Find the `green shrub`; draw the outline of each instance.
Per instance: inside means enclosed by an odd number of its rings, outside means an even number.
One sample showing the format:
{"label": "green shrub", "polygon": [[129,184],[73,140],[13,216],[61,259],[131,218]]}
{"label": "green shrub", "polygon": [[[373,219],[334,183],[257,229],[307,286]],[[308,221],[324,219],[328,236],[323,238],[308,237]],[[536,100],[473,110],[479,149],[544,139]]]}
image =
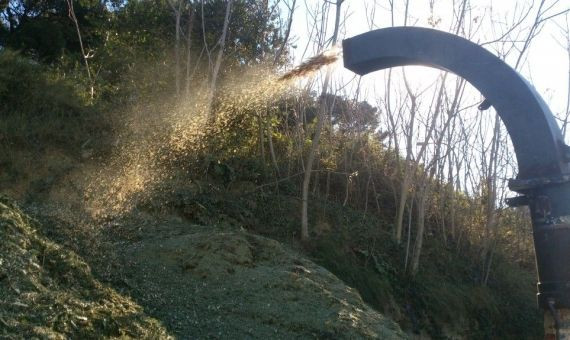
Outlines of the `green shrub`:
{"label": "green shrub", "polygon": [[77,89],[71,82],[56,76],[54,72],[10,50],[2,50],[0,54],[0,118],[0,131],[3,135],[24,140],[41,136],[57,134],[64,136],[60,131],[70,124],[76,123],[85,110],[86,103],[78,93]]}

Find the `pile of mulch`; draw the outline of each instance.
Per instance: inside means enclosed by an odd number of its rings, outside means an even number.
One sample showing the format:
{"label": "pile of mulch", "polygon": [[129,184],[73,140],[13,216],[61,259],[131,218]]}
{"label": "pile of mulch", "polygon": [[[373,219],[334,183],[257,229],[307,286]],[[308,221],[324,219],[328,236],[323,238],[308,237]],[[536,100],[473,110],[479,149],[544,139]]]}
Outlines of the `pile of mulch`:
{"label": "pile of mulch", "polygon": [[62,339],[119,338],[142,338],[167,339],[171,338],[159,321],[146,315],[141,307],[129,298],[102,284],[94,278],[87,263],[74,253],[64,248],[41,235],[38,222],[25,215],[15,202],[4,196],[0,197],[0,338],[7,339],[36,338]]}

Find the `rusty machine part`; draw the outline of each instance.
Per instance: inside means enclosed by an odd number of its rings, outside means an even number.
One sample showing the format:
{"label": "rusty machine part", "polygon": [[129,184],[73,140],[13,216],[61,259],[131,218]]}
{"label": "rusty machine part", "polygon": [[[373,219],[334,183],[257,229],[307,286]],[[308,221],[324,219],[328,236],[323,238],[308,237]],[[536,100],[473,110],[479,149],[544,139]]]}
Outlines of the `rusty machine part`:
{"label": "rusty machine part", "polygon": [[532,86],[516,71],[500,59],[477,44],[455,35],[431,29],[412,27],[391,27],[368,32],[343,41],[344,66],[361,76],[377,70],[406,65],[422,65],[449,71],[462,77],[480,91],[485,98],[483,110],[493,105],[508,130],[516,153],[519,171],[517,178],[509,182],[510,189],[522,194],[506,202],[514,206],[528,205],[531,213],[538,274],[538,305],[555,319],[559,311],[567,313],[570,308],[570,149],[564,142],[562,134],[549,108]]}

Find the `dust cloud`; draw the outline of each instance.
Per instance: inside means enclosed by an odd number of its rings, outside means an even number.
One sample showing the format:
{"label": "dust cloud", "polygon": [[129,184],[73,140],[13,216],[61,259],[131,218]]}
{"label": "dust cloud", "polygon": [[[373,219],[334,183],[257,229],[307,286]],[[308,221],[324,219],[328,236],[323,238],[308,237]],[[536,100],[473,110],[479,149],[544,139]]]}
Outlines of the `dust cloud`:
{"label": "dust cloud", "polygon": [[[150,199],[160,184],[173,178],[172,163],[191,155],[196,155],[205,150],[208,144],[208,137],[218,132],[219,123],[227,121],[237,109],[252,112],[262,110],[295,88],[295,81],[313,75],[320,69],[339,60],[340,50],[335,48],[309,59],[297,67],[281,76],[268,68],[256,67],[232,76],[227,76],[215,95],[216,104],[208,103],[209,94],[207,86],[200,86],[191,93],[178,100],[156,100],[135,105],[128,111],[121,114],[114,150],[107,160],[102,162],[86,179],[87,183],[84,192],[85,209],[93,219],[105,219],[120,216],[132,210],[141,202]],[[184,169],[184,163],[176,165]]]}

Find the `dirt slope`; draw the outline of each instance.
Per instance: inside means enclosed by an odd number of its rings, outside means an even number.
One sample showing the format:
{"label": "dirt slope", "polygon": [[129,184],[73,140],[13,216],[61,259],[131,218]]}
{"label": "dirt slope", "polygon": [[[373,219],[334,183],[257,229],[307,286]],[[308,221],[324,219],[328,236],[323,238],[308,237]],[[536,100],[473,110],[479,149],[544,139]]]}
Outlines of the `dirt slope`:
{"label": "dirt slope", "polygon": [[114,289],[95,279],[88,264],[76,254],[40,235],[37,224],[20,211],[9,199],[2,197],[0,203],[0,338],[117,338],[229,338],[370,338],[397,339],[405,337],[397,325],[363,303],[358,294],[329,272],[272,240],[247,233],[172,222],[149,221],[144,229],[131,224],[127,227],[141,231],[137,237],[104,243],[105,257],[89,260],[102,274],[105,262],[110,271],[102,276]]}

